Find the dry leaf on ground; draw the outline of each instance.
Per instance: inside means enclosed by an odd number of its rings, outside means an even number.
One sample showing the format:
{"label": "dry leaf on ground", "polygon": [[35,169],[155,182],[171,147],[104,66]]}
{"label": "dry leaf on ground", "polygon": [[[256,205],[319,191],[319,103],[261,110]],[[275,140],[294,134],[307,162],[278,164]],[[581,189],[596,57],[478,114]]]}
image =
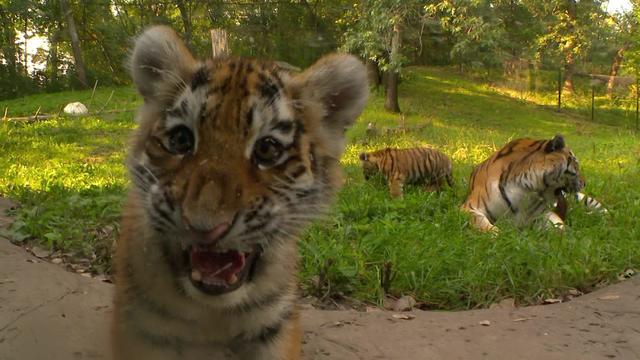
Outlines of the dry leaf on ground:
{"label": "dry leaf on ground", "polygon": [[415,315],[411,314],[393,314],[392,317],[393,319],[406,320],[411,320],[415,318]]}

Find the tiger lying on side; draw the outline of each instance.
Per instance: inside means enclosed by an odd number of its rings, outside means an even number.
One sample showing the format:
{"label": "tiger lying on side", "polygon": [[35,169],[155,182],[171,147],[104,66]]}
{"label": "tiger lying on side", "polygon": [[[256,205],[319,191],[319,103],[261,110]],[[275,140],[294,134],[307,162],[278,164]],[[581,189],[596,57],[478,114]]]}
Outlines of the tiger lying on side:
{"label": "tiger lying on side", "polygon": [[[497,230],[494,224],[500,217],[509,216],[515,218],[516,225],[525,226],[542,214],[553,226],[562,227],[565,219],[566,207],[565,193],[575,194],[576,198],[589,207],[606,212],[603,206],[596,200],[587,196],[580,192],[585,184],[580,172],[578,161],[570,149],[566,147],[564,139],[560,134],[549,140],[537,140],[526,138],[513,140],[475,168],[470,178],[470,192],[461,209],[472,215],[471,222],[474,227],[482,231],[493,231]],[[563,209],[555,211],[549,210],[553,205]]]}
{"label": "tiger lying on side", "polygon": [[445,181],[453,188],[452,164],[449,158],[441,152],[435,149],[427,147],[418,147],[403,149],[387,148],[359,155],[365,179],[367,180],[376,173],[381,173],[388,182],[391,198],[402,197],[404,184],[411,183],[424,183],[426,191],[440,191]]}
{"label": "tiger lying on side", "polygon": [[347,55],[327,55],[304,72],[293,75],[277,64],[242,58],[216,58],[204,61],[195,60],[172,29],[160,26],[148,29],[137,39],[132,58],[132,76],[144,102],[138,114],[139,126],[133,137],[127,164],[132,178],[132,185],[124,210],[122,228],[116,255],[116,290],[113,320],[113,353],[117,360],[238,359],[285,360],[300,359],[301,336],[296,303],[297,236],[309,222],[326,209],[341,181],[339,160],[344,149],[344,133],[362,111],[368,92],[365,68],[357,58]]}

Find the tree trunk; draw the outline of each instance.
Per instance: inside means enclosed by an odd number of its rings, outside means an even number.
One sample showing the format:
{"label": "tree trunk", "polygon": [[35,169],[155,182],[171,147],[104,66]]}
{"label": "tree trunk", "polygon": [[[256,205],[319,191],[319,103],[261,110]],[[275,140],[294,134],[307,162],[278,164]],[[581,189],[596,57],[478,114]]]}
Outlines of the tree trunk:
{"label": "tree trunk", "polygon": [[24,58],[23,62],[24,66],[24,77],[28,77],[28,47],[28,19],[27,14],[25,11],[24,22]]}
{"label": "tree trunk", "polygon": [[16,95],[16,88],[18,76],[18,65],[19,61],[18,57],[18,53],[16,45],[16,31],[14,31],[16,23],[15,18],[10,12],[6,11],[4,5],[0,3],[0,20],[3,27],[0,31],[1,38],[0,41],[1,44],[0,49],[2,52],[2,56],[6,63],[8,84],[9,82],[15,85],[9,89],[3,89],[0,93],[11,96]]}
{"label": "tree trunk", "polygon": [[79,39],[74,20],[73,15],[70,9],[66,0],[60,0],[61,10],[66,19],[69,32],[72,44],[75,68],[78,78],[81,83],[83,87],[88,88],[88,83],[84,63],[82,57],[82,53]]}
{"label": "tree trunk", "polygon": [[184,0],[177,0],[175,3],[179,10],[184,30],[184,41],[186,42],[187,46],[191,46],[192,38],[192,24],[190,15],[188,10],[187,5]]}
{"label": "tree trunk", "polygon": [[538,62],[534,60],[530,60],[529,62],[528,60],[528,83],[529,91],[534,93],[537,89],[537,76],[539,68],[539,64]]}
{"label": "tree trunk", "polygon": [[59,27],[54,24],[49,30],[50,35],[49,38],[49,47],[48,66],[47,64],[49,79],[49,87],[57,90],[58,80],[58,71],[59,61],[58,50],[58,46],[60,31]]}
{"label": "tree trunk", "polygon": [[621,48],[620,47],[614,56],[612,63],[608,81],[607,84],[607,95],[611,98],[613,95],[613,91],[615,83],[615,78],[617,75],[623,60],[624,53],[630,44],[624,44]]}
{"label": "tree trunk", "polygon": [[[400,110],[398,99],[398,84],[399,68],[395,69],[393,68],[388,71],[386,85],[385,109],[389,111],[398,113]],[[400,54],[400,43],[401,39],[400,26],[399,22],[395,22],[393,29],[393,34],[391,42],[391,52],[390,57],[392,61],[399,58]]]}
{"label": "tree trunk", "polygon": [[226,30],[218,29],[212,29],[210,32],[211,36],[212,50],[212,58],[228,56],[230,52],[228,45],[228,38]]}
{"label": "tree trunk", "polygon": [[373,86],[377,89],[382,83],[382,77],[380,72],[378,63],[374,60],[368,59],[366,62],[366,66],[368,75],[369,85]]}

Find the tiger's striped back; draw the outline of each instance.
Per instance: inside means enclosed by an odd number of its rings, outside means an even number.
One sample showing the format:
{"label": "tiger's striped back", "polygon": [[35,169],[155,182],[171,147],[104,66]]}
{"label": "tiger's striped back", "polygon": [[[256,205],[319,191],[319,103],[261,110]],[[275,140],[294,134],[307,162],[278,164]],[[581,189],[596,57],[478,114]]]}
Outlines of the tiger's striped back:
{"label": "tiger's striped back", "polygon": [[382,174],[389,183],[391,197],[397,197],[402,195],[402,188],[404,184],[413,183],[423,183],[429,191],[441,189],[445,181],[453,189],[452,166],[451,160],[444,153],[429,147],[416,147],[403,149],[393,148],[386,148],[367,153],[361,153],[360,158],[364,175],[366,179],[376,173]]}

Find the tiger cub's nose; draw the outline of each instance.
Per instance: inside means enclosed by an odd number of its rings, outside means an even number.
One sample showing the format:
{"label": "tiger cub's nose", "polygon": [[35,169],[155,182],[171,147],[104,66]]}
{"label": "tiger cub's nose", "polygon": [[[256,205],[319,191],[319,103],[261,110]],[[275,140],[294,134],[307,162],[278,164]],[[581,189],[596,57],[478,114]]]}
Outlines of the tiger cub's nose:
{"label": "tiger cub's nose", "polygon": [[205,243],[215,243],[219,239],[225,234],[226,234],[230,227],[231,226],[229,222],[224,222],[215,226],[205,234]]}

